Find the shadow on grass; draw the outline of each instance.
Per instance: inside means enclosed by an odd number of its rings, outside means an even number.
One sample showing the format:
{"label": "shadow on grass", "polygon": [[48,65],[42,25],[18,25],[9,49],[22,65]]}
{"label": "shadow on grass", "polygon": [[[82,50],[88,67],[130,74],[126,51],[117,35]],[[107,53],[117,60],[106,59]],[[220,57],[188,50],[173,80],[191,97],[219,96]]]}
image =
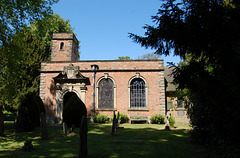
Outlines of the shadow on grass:
{"label": "shadow on grass", "polygon": [[106,144],[102,145],[99,143],[97,147],[99,151],[103,151],[107,149],[108,154],[102,155],[102,152],[94,153],[93,152],[94,156],[98,156],[105,157],[103,156],[114,157],[129,157],[133,158],[137,157],[158,158],[156,157],[167,158],[177,157],[179,158],[183,157],[186,158],[191,157],[198,158],[202,158],[204,154],[204,150],[198,146],[193,145],[189,142],[188,135],[188,130],[182,130],[166,131],[161,129],[149,128],[152,126],[148,124],[146,128],[130,128],[126,127],[120,130],[116,136],[112,137],[110,141]]}
{"label": "shadow on grass", "polygon": [[[198,146],[190,144],[188,140],[188,131],[184,130],[164,131],[157,126],[151,125],[123,125],[124,128],[120,129],[119,130],[116,136],[111,136],[111,124],[89,124],[88,141],[88,152],[90,158],[127,158],[129,157],[134,158],[141,157],[152,158],[159,157],[163,158],[165,157],[169,158],[173,157],[184,158],[192,157],[197,158],[204,157],[204,150]],[[24,142],[26,137],[32,139],[35,150],[30,152],[15,151],[10,149],[15,147],[14,143],[5,147],[5,151],[0,149],[0,157],[17,157],[15,158],[27,157],[78,157],[79,145],[79,134],[78,136],[79,129],[77,128],[74,133],[72,133],[65,137],[63,136],[61,127],[48,127],[49,139],[50,140],[44,141],[40,139],[40,129],[36,129],[36,131],[29,133],[16,134],[8,135],[7,139],[11,142],[16,138],[17,140],[16,144],[20,144],[17,142]]]}

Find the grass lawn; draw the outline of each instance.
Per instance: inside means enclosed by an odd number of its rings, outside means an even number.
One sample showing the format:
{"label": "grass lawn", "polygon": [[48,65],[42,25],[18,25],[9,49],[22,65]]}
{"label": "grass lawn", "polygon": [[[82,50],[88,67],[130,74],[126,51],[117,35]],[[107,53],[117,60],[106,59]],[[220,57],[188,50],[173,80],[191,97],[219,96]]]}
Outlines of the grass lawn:
{"label": "grass lawn", "polygon": [[[135,158],[139,157],[144,158],[182,158],[203,158],[205,154],[205,149],[200,146],[194,145],[189,142],[188,135],[188,130],[180,129],[177,128],[171,131],[164,131],[164,125],[140,124],[126,124],[122,125],[118,132],[116,136],[111,136],[111,124],[89,124],[88,141],[88,152],[91,158]],[[65,137],[63,135],[61,127],[48,127],[48,131],[49,139],[45,141],[41,140],[40,135],[40,128],[36,128],[34,132],[16,134],[11,123],[5,123],[5,131],[6,137],[0,137],[0,157],[12,157],[17,158],[42,157],[40,158],[49,157],[77,157],[79,148],[79,137],[78,133],[79,129]],[[32,140],[35,150],[30,152],[24,152],[19,150],[23,145],[26,140]]]}

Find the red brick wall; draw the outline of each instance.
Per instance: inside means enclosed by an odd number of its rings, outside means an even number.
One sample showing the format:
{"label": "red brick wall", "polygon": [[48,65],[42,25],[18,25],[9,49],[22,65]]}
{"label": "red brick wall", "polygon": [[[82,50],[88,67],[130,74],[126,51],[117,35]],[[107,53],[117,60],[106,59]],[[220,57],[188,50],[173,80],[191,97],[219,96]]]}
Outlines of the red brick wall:
{"label": "red brick wall", "polygon": [[[78,59],[76,58],[78,54],[78,41],[73,33],[54,33],[53,36],[52,44],[52,48],[51,61],[77,61]],[[60,49],[60,43],[62,43],[63,41],[64,45],[63,49]]]}
{"label": "red brick wall", "polygon": [[[164,85],[163,64],[163,60],[155,61],[137,61],[131,60],[133,61],[87,61],[71,62],[75,66],[79,66],[81,72],[85,77],[89,77],[90,83],[87,87],[85,102],[89,116],[92,108],[92,78],[91,65],[95,64],[99,66],[99,70],[96,75],[96,81],[106,73],[108,73],[115,81],[117,86],[116,89],[116,107],[117,111],[128,114],[129,116],[137,114],[148,116],[152,116],[152,114],[159,113],[165,114],[165,96]],[[42,70],[40,88],[40,95],[43,100],[47,112],[47,116],[54,116],[56,107],[56,96],[54,88],[53,77],[55,77],[62,71],[64,66],[68,66],[70,62],[48,62],[46,63],[42,63]],[[129,81],[132,77],[136,75],[136,72],[140,73],[140,75],[146,79],[148,86],[148,91],[149,111],[128,111],[128,85]],[[112,115],[112,111],[97,111],[103,114]]]}

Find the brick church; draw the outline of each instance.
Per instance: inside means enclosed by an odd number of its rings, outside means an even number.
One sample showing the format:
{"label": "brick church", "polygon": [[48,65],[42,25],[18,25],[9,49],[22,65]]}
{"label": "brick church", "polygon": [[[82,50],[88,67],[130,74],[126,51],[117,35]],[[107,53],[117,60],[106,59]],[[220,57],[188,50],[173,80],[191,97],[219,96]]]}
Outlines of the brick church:
{"label": "brick church", "polygon": [[40,96],[44,103],[48,121],[61,122],[63,109],[64,105],[72,94],[76,94],[82,101],[85,105],[87,110],[87,115],[90,116],[94,113],[112,116],[113,112],[114,111],[127,114],[129,117],[138,116],[149,118],[154,114],[166,114],[167,108],[166,104],[170,102],[166,95],[169,94],[165,91],[169,88],[165,87],[166,79],[164,75],[164,60],[125,60],[127,61],[114,60],[78,61],[78,41],[73,33],[53,33],[51,61],[41,63],[40,88]]}

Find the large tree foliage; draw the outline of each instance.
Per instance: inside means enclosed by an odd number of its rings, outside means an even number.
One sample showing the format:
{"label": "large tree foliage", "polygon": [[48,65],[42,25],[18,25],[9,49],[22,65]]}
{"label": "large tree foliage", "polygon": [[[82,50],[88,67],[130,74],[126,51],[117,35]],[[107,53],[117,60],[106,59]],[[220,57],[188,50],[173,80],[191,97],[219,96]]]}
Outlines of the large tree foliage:
{"label": "large tree foliage", "polygon": [[[16,61],[21,58],[21,55],[13,52],[11,50],[17,47],[11,48],[10,49],[9,42],[13,41],[12,37],[26,25],[35,20],[40,20],[47,15],[52,14],[51,5],[57,2],[58,0],[2,0],[0,3],[0,60],[0,96],[4,96],[0,100],[0,112],[5,104],[9,102],[9,97],[3,95],[7,93],[6,90],[8,88],[7,85],[10,85],[9,76],[14,68],[18,62],[14,62],[12,59]],[[7,69],[11,69],[9,68],[13,66],[12,70],[8,71]],[[7,90],[12,92],[12,89]]]}
{"label": "large tree foliage", "polygon": [[0,5],[1,9],[0,10],[0,46],[5,45],[11,38],[14,33],[22,28],[26,23],[31,22],[32,22],[37,19],[41,19],[45,16],[51,13],[52,13],[51,7],[50,6],[55,3],[59,1],[57,0],[1,0]]}
{"label": "large tree foliage", "polygon": [[0,99],[0,106],[6,109],[17,110],[22,100],[24,100],[28,93],[38,94],[40,77],[40,67],[42,61],[49,61],[50,57],[51,41],[51,34],[55,32],[73,32],[73,28],[69,25],[69,20],[62,19],[59,15],[55,14],[56,15],[47,15],[44,19],[36,21],[30,24],[30,26],[24,28],[17,32],[12,38],[11,42],[6,46],[2,48],[3,52],[2,61],[0,72],[0,88],[1,92]]}
{"label": "large tree foliage", "polygon": [[52,37],[52,33],[56,33],[73,32],[74,28],[72,27],[71,27],[69,19],[65,20],[58,15],[59,14],[56,14],[52,15],[48,15],[42,20],[38,20],[31,23],[30,27],[33,33],[33,37],[36,39],[41,39],[42,41],[46,41],[48,46],[50,46],[49,48],[49,52],[51,51]]}
{"label": "large tree foliage", "polygon": [[155,53],[148,53],[141,56],[138,56],[138,60],[158,60],[162,57],[161,56]]}
{"label": "large tree foliage", "polygon": [[239,81],[240,73],[236,70],[240,65],[240,11],[240,0],[210,0],[206,1],[200,0],[183,0],[178,3],[174,0],[167,0],[160,8],[156,16],[152,17],[157,26],[152,26],[146,25],[144,28],[146,29],[145,36],[141,37],[130,33],[130,37],[136,42],[147,48],[154,48],[158,54],[169,55],[169,52],[174,51],[175,55],[179,55],[183,60],[187,59],[187,63],[183,64],[176,68],[175,75],[175,82],[179,84],[180,89],[188,88],[191,100],[194,104],[191,115],[191,121],[194,129],[193,134],[194,138],[209,139],[215,138],[219,143],[219,140],[228,140],[232,142],[239,142],[240,138],[238,132],[240,128],[238,125],[240,121],[240,116],[238,112],[240,109],[240,95],[239,91],[240,87]]}
{"label": "large tree foliage", "polygon": [[[44,16],[53,13],[50,6],[59,0],[1,0],[0,3],[0,97],[0,135],[3,135],[3,114],[2,112],[3,108],[10,104],[10,102],[14,102],[10,96],[11,94],[15,94],[13,89],[7,89],[13,87],[8,79],[15,79],[12,77],[10,77],[13,69],[9,71],[10,67],[6,65],[9,65],[12,67],[16,67],[16,65],[13,66],[9,64],[15,64],[21,57],[21,55],[11,52],[12,48],[10,50],[9,42],[13,41],[12,36],[24,27],[26,24],[38,19],[42,19]],[[16,62],[11,61],[12,58],[15,58]],[[13,93],[8,94],[6,93],[10,91]]]}

